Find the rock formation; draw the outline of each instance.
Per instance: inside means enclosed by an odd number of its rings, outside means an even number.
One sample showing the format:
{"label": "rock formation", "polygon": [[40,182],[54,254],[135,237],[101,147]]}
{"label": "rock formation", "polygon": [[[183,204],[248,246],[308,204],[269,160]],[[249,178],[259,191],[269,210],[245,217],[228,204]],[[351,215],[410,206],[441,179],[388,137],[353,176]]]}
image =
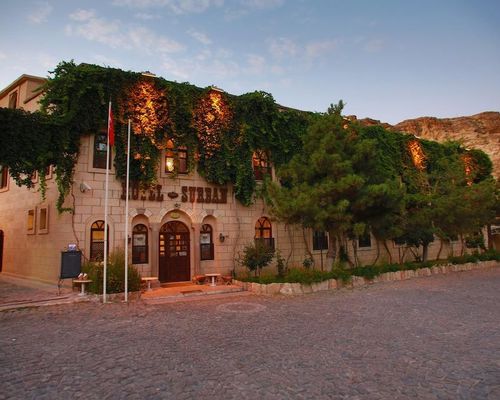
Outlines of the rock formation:
{"label": "rock formation", "polygon": [[460,142],[466,147],[475,148],[480,149],[490,156],[493,163],[493,173],[496,178],[500,177],[500,112],[485,112],[471,116],[439,119],[431,117],[424,117],[402,121],[393,127],[393,129],[402,132],[413,134],[419,137],[440,142],[451,140]]}
{"label": "rock formation", "polygon": [[[497,179],[500,178],[500,112],[485,112],[470,116],[440,119],[433,117],[422,117],[403,121],[393,126],[370,118],[359,119],[358,122],[367,126],[376,125],[381,125],[388,129],[400,132],[411,134],[426,139],[440,142],[449,141],[455,141],[460,142],[464,147],[480,149],[488,154],[493,163],[493,174]],[[357,120],[356,116],[348,116],[347,119],[352,120]]]}

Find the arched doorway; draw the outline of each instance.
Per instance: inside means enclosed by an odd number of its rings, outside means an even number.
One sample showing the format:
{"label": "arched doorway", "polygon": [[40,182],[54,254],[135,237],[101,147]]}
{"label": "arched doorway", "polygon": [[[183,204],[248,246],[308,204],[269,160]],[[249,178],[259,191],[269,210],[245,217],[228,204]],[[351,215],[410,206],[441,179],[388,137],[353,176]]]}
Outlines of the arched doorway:
{"label": "arched doorway", "polygon": [[160,230],[159,239],[159,278],[160,282],[174,282],[189,281],[191,277],[190,274],[190,233],[187,226],[181,222],[177,221],[172,221],[163,225]]}
{"label": "arched doorway", "polygon": [[4,233],[1,229],[0,231],[0,272],[2,272],[3,256],[3,247],[4,237]]}

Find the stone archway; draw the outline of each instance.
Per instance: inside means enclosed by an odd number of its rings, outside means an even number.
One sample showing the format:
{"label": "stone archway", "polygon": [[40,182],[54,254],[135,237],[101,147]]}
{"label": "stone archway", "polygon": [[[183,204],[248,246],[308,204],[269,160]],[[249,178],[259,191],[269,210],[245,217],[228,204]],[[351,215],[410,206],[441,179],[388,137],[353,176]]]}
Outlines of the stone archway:
{"label": "stone archway", "polygon": [[161,227],[159,235],[159,278],[160,282],[180,282],[191,280],[190,265],[190,233],[189,229],[183,222],[177,221],[169,221]]}

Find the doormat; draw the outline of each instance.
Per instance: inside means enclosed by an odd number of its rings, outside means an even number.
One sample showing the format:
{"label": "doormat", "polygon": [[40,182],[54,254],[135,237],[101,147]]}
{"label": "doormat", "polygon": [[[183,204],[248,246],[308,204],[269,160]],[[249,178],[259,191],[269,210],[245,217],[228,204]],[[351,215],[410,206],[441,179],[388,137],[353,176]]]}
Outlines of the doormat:
{"label": "doormat", "polygon": [[197,293],[201,293],[204,291],[197,289],[194,290],[180,291],[181,294],[186,294]]}

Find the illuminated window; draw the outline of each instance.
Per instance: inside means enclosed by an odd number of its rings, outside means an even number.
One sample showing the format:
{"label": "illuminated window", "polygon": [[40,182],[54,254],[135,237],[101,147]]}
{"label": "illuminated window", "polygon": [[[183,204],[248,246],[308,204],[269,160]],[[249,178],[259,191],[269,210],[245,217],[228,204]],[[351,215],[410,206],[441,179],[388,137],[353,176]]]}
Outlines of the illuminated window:
{"label": "illuminated window", "polygon": [[177,172],[181,174],[184,174],[188,172],[188,161],[187,148],[182,146],[175,148],[174,144],[172,140],[168,140],[165,152],[165,173],[172,173]]}
{"label": "illuminated window", "polygon": [[367,234],[361,235],[359,236],[358,241],[358,247],[361,248],[370,248],[371,246],[371,236],[368,232]]}
{"label": "illuminated window", "polygon": [[7,187],[8,183],[9,176],[8,172],[8,168],[4,166],[0,165],[0,189],[3,189]]}
{"label": "illuminated window", "polygon": [[213,231],[211,225],[207,224],[203,224],[200,233],[200,260],[213,260],[214,258]]}
{"label": "illuminated window", "polygon": [[[91,261],[102,261],[104,258],[104,220],[98,220],[93,223],[91,227],[90,238],[90,257],[89,257]],[[107,247],[109,250],[109,227],[108,230],[108,240]]]}
{"label": "illuminated window", "polygon": [[[93,158],[93,168],[106,169],[107,140],[107,133],[99,133],[94,135]],[[110,157],[110,161],[109,165],[111,170],[111,151],[109,155]]]}
{"label": "illuminated window", "polygon": [[35,215],[36,217],[35,210],[33,209],[29,209],[27,215],[27,233],[29,234],[33,234],[35,231]]}
{"label": "illuminated window", "polygon": [[274,249],[274,239],[272,236],[272,227],[271,223],[267,217],[262,217],[255,223],[255,243],[259,242],[265,245]]}
{"label": "illuminated window", "polygon": [[132,264],[141,264],[148,263],[148,229],[144,224],[139,224],[134,226],[132,236]]}
{"label": "illuminated window", "polygon": [[262,151],[256,151],[253,153],[252,162],[255,179],[258,180],[264,180],[265,176],[271,177],[271,166],[266,152]]}
{"label": "illuminated window", "polygon": [[9,95],[9,103],[8,108],[12,109],[16,109],[17,107],[17,99],[18,95],[17,94],[17,90]]}
{"label": "illuminated window", "polygon": [[313,250],[323,250],[328,249],[328,238],[326,232],[322,231],[313,231]]}
{"label": "illuminated window", "polygon": [[39,234],[43,234],[48,233],[48,228],[49,216],[48,209],[47,207],[43,207],[38,209],[38,232]]}

